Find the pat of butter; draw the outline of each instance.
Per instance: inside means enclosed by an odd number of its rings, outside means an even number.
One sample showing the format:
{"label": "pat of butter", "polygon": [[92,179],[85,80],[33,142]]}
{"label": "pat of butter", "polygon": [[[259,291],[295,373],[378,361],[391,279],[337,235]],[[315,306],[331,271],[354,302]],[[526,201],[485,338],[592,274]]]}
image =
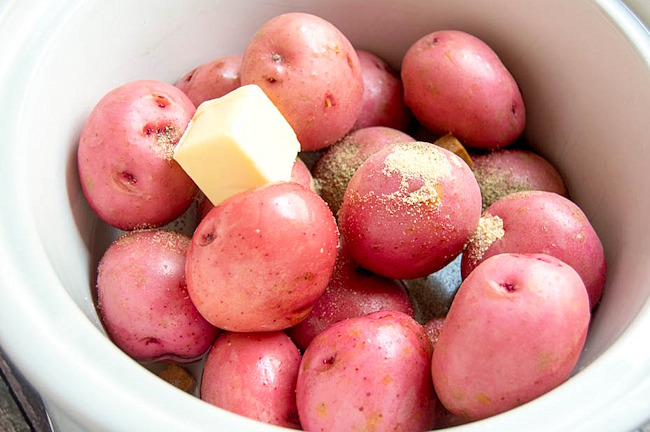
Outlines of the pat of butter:
{"label": "pat of butter", "polygon": [[203,102],[198,108],[174,151],[174,158],[214,205],[237,193],[273,182],[289,180],[294,162],[300,149],[300,144],[293,129],[260,87],[256,85],[245,85],[219,98]]}

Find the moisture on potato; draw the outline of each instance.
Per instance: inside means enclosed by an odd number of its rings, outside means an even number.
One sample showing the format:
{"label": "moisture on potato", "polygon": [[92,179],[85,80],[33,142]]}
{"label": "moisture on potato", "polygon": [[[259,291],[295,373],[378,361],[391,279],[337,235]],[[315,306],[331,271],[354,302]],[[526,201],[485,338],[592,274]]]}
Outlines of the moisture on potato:
{"label": "moisture on potato", "polygon": [[422,326],[406,314],[394,311],[379,311],[361,317],[351,318],[332,325],[316,336],[305,352],[299,370],[296,392],[298,411],[303,428],[308,431],[351,431],[360,430],[381,432],[388,431],[421,432],[434,427],[436,398],[433,388],[430,374],[431,344]]}
{"label": "moisture on potato", "polygon": [[333,213],[337,215],[343,201],[343,197],[348,184],[357,168],[371,155],[393,144],[416,141],[409,135],[396,129],[384,126],[373,126],[355,130],[324,151],[315,163],[312,169],[312,174],[317,184],[320,195],[328,204]]}
{"label": "moisture on potato", "polygon": [[135,360],[148,361],[169,358],[188,361],[198,358],[208,350],[218,331],[201,316],[190,299],[186,287],[185,266],[190,237],[171,231],[156,229],[125,233],[110,245],[99,262],[97,280],[98,310],[107,332],[116,345]]}
{"label": "moisture on potato", "polygon": [[412,304],[403,286],[396,280],[388,279],[372,273],[361,267],[346,255],[344,246],[339,254],[335,268],[326,290],[316,303],[308,316],[298,324],[286,330],[289,335],[299,348],[305,349],[317,334],[335,323],[349,318],[361,316],[381,310],[395,310],[406,314],[410,316],[414,315]]}
{"label": "moisture on potato", "polygon": [[77,153],[78,159],[78,170],[83,191],[88,202],[97,215],[108,224],[123,230],[158,227],[166,224],[177,218],[190,207],[198,191],[194,183],[173,158],[174,148],[187,126],[195,111],[194,105],[182,91],[170,84],[152,80],[138,80],[121,85],[108,93],[95,105],[82,130]]}
{"label": "moisture on potato", "polygon": [[186,94],[196,107],[205,101],[221,97],[239,87],[241,83],[241,69],[242,55],[232,55],[218,58],[202,64],[193,69],[178,80],[175,85]]}
{"label": "moisture on potato", "polygon": [[502,253],[543,253],[554,256],[574,268],[583,279],[592,307],[596,305],[601,297],[605,285],[606,275],[606,260],[602,243],[584,212],[574,203],[561,195],[544,191],[529,191],[510,194],[499,200],[486,209],[479,224],[479,228],[469,241],[461,262],[461,273],[463,278],[467,277],[480,262],[492,256]]}
{"label": "moisture on potato", "polygon": [[364,267],[378,274],[394,279],[412,279],[426,276],[442,268],[462,252],[464,246],[476,228],[481,214],[481,199],[478,185],[468,165],[453,153],[429,143],[415,142],[394,145],[371,156],[358,168],[348,185],[338,219],[341,235],[352,258]]}
{"label": "moisture on potato", "polygon": [[202,220],[193,235],[187,258],[187,284],[190,297],[203,316],[214,325],[224,330],[250,332],[280,330],[295,325],[307,316],[316,301],[326,288],[334,268],[338,245],[338,235],[336,223],[325,202],[313,191],[293,182],[282,182],[270,184],[234,195],[213,208]]}
{"label": "moisture on potato", "polygon": [[257,84],[275,104],[295,131],[303,151],[318,150],[332,145],[350,131],[361,111],[364,86],[358,57],[350,41],[331,23],[319,17],[304,13],[287,13],[275,17],[263,24],[252,37],[243,54],[241,77],[242,84]]}
{"label": "moisture on potato", "polygon": [[407,130],[411,123],[411,115],[404,102],[402,82],[398,72],[378,56],[368,51],[357,49],[356,51],[360,62],[364,88],[362,108],[352,130],[375,126],[384,126],[403,131]]}
{"label": "moisture on potato", "polygon": [[297,378],[301,357],[299,350],[283,331],[271,331],[269,332],[246,333],[222,332],[210,350],[204,365],[201,383],[200,396],[202,400],[229,411],[263,422],[293,429],[300,429],[295,395]]}
{"label": "moisture on potato", "polygon": [[464,280],[447,315],[432,356],[432,378],[438,398],[451,413],[469,420],[477,420],[497,414],[523,404],[555,388],[566,380],[575,366],[583,348],[590,321],[589,299],[582,280],[575,270],[558,259],[546,254],[515,254],[503,253],[486,259]]}
{"label": "moisture on potato", "polygon": [[419,122],[438,136],[453,133],[464,144],[469,147],[492,150],[504,147],[514,142],[524,130],[526,116],[523,98],[515,80],[491,47],[475,36],[456,30],[441,30],[429,34],[416,41],[408,50],[403,59],[401,71],[405,102]]}
{"label": "moisture on potato", "polygon": [[482,197],[484,210],[499,199],[511,193],[534,190],[540,190],[557,193],[567,198],[568,192],[561,175],[553,165],[546,159],[530,150],[508,148],[486,153],[472,153],[471,157],[474,165],[473,170],[480,188]]}

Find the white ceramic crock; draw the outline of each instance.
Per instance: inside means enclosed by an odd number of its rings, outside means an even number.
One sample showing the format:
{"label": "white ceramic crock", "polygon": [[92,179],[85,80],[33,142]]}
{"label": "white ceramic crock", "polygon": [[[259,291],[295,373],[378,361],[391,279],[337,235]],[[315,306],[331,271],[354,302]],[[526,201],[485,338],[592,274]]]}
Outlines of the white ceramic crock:
{"label": "white ceramic crock", "polygon": [[291,10],[315,13],[335,23],[358,48],[370,49],[397,66],[409,45],[421,36],[436,29],[457,28],[476,34],[492,45],[520,83],[527,105],[528,123],[525,134],[537,150],[554,162],[565,176],[574,200],[585,210],[604,242],[609,266],[608,283],[576,373],[569,381],[541,398],[502,415],[461,427],[457,431],[629,431],[650,419],[650,230],[646,225],[650,217],[650,37],[641,23],[622,3],[612,0],[395,0],[153,1],[31,1],[0,2],[0,263],[0,343],[7,354],[42,395],[57,431],[196,431],[235,430],[268,431],[276,429],[212,407],[164,383],[122,353],[107,340],[93,306],[94,267],[111,234],[92,214],[82,196],[76,171],[76,146],[82,123],[97,100],[111,88],[133,79],[152,78],[172,82],[196,65],[221,55],[241,53],[254,30],[271,16]]}

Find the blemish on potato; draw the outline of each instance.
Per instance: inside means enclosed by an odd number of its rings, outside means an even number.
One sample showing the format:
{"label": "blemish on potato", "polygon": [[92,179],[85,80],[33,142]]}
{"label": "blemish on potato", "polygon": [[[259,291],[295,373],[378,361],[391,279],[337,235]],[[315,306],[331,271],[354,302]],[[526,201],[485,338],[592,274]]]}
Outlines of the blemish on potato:
{"label": "blemish on potato", "polygon": [[328,404],[324,402],[320,402],[316,407],[316,414],[320,417],[325,418],[327,415],[328,408]]}

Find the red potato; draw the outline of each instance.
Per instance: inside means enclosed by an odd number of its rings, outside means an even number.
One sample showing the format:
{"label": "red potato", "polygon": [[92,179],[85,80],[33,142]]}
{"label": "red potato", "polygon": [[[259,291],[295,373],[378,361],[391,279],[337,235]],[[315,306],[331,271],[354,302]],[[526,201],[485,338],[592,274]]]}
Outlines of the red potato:
{"label": "red potato", "polygon": [[183,92],[171,85],[163,82],[142,80],[124,84],[106,94],[93,109],[82,130],[78,150],[78,172],[85,197],[96,214],[109,225],[125,230],[163,226],[177,218],[190,207],[199,189],[172,157],[174,148],[194,114],[195,107]]}
{"label": "red potato", "polygon": [[305,13],[287,13],[273,18],[260,27],[250,41],[243,55],[241,78],[242,85],[258,84],[278,108],[295,131],[303,151],[318,150],[329,146],[344,136],[353,126],[361,110],[364,86],[358,57],[351,43],[336,27],[324,19]]}
{"label": "red potato", "polygon": [[[316,192],[316,186],[313,178],[309,170],[305,164],[300,158],[296,158],[292,169],[290,181],[300,184]],[[205,216],[214,206],[208,198],[204,194],[200,194],[197,200],[197,210],[196,214],[197,218],[197,222],[200,222]]]}
{"label": "red potato", "polygon": [[224,332],[217,338],[206,359],[201,382],[200,396],[202,400],[229,411],[263,422],[294,429],[300,429],[295,395],[296,383],[301,357],[299,350],[283,331],[257,333],[242,333]]}
{"label": "red potato", "polygon": [[241,83],[241,76],[240,78],[242,57],[241,55],[231,55],[212,60],[196,67],[179,79],[175,86],[181,90],[186,94],[196,107],[205,101],[221,97],[239,87]]}
{"label": "red potato", "polygon": [[326,288],[335,265],[338,243],[338,235],[335,221],[325,202],[314,192],[292,181],[271,184],[235,195],[216,206],[207,214],[194,232],[187,260],[187,284],[190,297],[203,316],[214,325],[225,330],[247,332],[280,330],[293,326],[306,317],[316,301]]}
{"label": "red potato", "polygon": [[461,262],[461,274],[464,279],[483,261],[492,256],[502,253],[543,253],[554,256],[574,268],[582,278],[587,290],[592,308],[597,304],[602,295],[606,278],[606,261],[602,244],[598,236],[587,217],[577,205],[568,199],[552,192],[540,191],[530,191],[511,194],[497,201],[485,211],[480,227],[469,242]]}
{"label": "red potato", "polygon": [[521,149],[502,149],[493,152],[481,154],[472,153],[471,157],[474,165],[473,170],[481,190],[484,210],[499,199],[509,194],[523,191],[540,190],[557,193],[567,198],[568,192],[561,175],[549,161],[529,150]]}
{"label": "red potato", "polygon": [[381,310],[395,310],[413,316],[413,308],[409,298],[403,286],[397,281],[376,275],[362,268],[346,255],[343,248],[339,254],[334,272],[324,293],[318,300],[309,315],[297,325],[285,330],[300,349],[306,349],[315,336],[330,326],[345,319],[361,316]]}
{"label": "red potato", "polygon": [[443,30],[426,35],[413,44],[404,56],[401,71],[405,102],[419,122],[439,137],[452,132],[465,146],[492,150],[504,147],[515,141],[524,129],[526,116],[523,98],[515,80],[494,51],[486,44],[474,36],[461,31]]}
{"label": "red potato", "polygon": [[114,343],[132,358],[142,361],[149,361],[170,358],[187,361],[196,359],[206,352],[216,337],[218,330],[207,322],[198,312],[187,294],[185,272],[186,255],[190,244],[190,238],[179,233],[162,230],[146,230],[125,233],[110,245],[100,260],[97,279],[98,311],[108,333]]}
{"label": "red potato", "polygon": [[481,211],[481,199],[478,185],[468,165],[453,153],[429,143],[416,142],[394,145],[371,156],[358,168],[348,185],[338,219],[340,232],[350,256],[362,266],[378,274],[394,279],[412,279],[426,276],[442,268],[462,252],[464,246],[477,227]]}
{"label": "red potato", "polygon": [[391,67],[382,59],[376,55],[367,51],[357,49],[356,52],[360,62],[364,88],[362,109],[352,129],[354,130],[374,126],[384,126],[403,131],[407,130],[411,122],[411,115],[404,102],[404,95],[402,82],[398,72]]}
{"label": "red potato", "polygon": [[500,254],[483,261],[463,282],[450,309],[432,356],[432,379],[438,396],[445,407],[454,414],[469,420],[477,420],[501,413],[538,397],[564,382],[575,366],[584,345],[590,320],[589,300],[582,279],[572,268],[556,258],[543,254]]}
{"label": "red potato", "polygon": [[302,427],[309,431],[391,431],[416,432],[428,430],[434,426],[436,398],[430,376],[431,344],[423,328],[408,315],[394,311],[381,311],[342,321],[328,328],[316,336],[305,352],[300,366],[296,388],[297,404]]}
{"label": "red potato", "polygon": [[411,136],[399,130],[383,126],[375,126],[354,130],[341,140],[325,150],[315,163],[312,169],[312,175],[317,183],[321,197],[328,203],[333,214],[337,215],[343,201],[343,197],[348,184],[357,168],[371,155],[393,144],[415,141]]}

